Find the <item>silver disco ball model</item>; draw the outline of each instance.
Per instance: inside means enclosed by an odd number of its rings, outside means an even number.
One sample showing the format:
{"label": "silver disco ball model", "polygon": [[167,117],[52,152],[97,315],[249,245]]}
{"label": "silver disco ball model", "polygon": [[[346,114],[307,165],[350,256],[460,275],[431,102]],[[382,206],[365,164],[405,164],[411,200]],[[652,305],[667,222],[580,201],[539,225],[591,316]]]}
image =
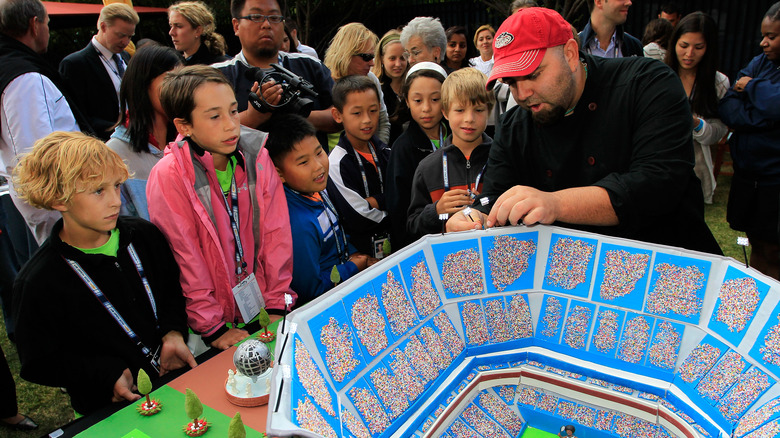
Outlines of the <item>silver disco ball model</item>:
{"label": "silver disco ball model", "polygon": [[256,339],[251,339],[239,345],[233,356],[233,362],[237,370],[242,374],[246,376],[258,376],[268,370],[272,363],[273,359],[272,354],[266,344]]}

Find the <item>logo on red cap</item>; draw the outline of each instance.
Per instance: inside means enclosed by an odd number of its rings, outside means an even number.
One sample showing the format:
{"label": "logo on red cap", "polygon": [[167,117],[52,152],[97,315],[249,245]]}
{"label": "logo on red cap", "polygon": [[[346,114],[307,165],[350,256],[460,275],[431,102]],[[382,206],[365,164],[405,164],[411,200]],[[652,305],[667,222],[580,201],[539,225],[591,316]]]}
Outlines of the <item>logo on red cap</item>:
{"label": "logo on red cap", "polygon": [[507,32],[502,32],[500,35],[495,38],[495,40],[494,44],[495,48],[501,48],[511,44],[514,39],[514,37],[511,33]]}

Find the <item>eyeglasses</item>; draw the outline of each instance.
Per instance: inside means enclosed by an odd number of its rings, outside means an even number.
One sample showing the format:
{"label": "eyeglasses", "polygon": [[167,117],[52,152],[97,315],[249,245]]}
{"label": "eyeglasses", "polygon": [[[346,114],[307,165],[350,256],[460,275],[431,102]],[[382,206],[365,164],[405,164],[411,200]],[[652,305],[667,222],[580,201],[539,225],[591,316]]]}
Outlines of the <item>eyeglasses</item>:
{"label": "eyeglasses", "polygon": [[237,18],[242,19],[246,19],[256,23],[262,23],[266,20],[272,24],[276,24],[280,23],[284,21],[284,16],[280,15],[272,15],[252,14],[251,14]]}
{"label": "eyeglasses", "polygon": [[353,56],[357,56],[361,58],[364,62],[369,62],[375,58],[375,54],[373,53],[358,53],[353,55]]}

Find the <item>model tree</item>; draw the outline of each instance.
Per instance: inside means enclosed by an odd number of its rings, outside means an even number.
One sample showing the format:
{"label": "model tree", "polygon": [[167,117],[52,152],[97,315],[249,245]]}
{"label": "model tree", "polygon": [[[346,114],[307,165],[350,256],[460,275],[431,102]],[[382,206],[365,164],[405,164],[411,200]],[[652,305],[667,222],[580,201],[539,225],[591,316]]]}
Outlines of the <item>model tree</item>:
{"label": "model tree", "polygon": [[208,423],[205,418],[199,418],[203,412],[203,406],[196,394],[191,389],[187,388],[185,396],[185,411],[188,418],[194,419],[184,427],[184,431],[189,437],[194,437],[202,436],[208,429]]}
{"label": "model tree", "polygon": [[336,265],[334,265],[331,271],[330,278],[331,281],[336,287],[341,280],[340,274],[338,270]]}
{"label": "model tree", "polygon": [[137,406],[137,410],[141,415],[150,416],[160,412],[162,405],[158,400],[150,398],[149,394],[152,390],[153,386],[147,373],[143,369],[139,369],[137,380],[137,385],[139,393],[145,396],[145,400],[141,404]]}
{"label": "model tree", "polygon": [[228,438],[246,438],[246,431],[241,417],[240,412],[236,412],[236,413],[229,423],[228,434]]}
{"label": "model tree", "polygon": [[258,322],[263,329],[262,333],[258,334],[258,339],[263,342],[268,343],[275,339],[275,333],[269,331],[268,327],[270,324],[270,318],[267,312],[264,308],[261,308],[258,317]]}

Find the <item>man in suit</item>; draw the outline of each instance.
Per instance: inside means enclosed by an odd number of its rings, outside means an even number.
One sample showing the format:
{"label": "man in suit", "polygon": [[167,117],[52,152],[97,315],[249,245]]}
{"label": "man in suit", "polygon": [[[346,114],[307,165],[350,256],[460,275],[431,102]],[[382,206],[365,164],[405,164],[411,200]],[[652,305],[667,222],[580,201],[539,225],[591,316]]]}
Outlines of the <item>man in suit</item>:
{"label": "man in suit", "polygon": [[129,56],[124,50],[130,42],[139,21],[137,13],[128,5],[121,3],[113,3],[104,7],[101,11],[97,25],[98,31],[84,49],[69,55],[61,61],[59,69],[63,78],[70,86],[73,91],[77,106],[86,116],[96,135],[104,141],[110,137],[113,126],[119,121],[119,101],[118,94],[121,81]]}

